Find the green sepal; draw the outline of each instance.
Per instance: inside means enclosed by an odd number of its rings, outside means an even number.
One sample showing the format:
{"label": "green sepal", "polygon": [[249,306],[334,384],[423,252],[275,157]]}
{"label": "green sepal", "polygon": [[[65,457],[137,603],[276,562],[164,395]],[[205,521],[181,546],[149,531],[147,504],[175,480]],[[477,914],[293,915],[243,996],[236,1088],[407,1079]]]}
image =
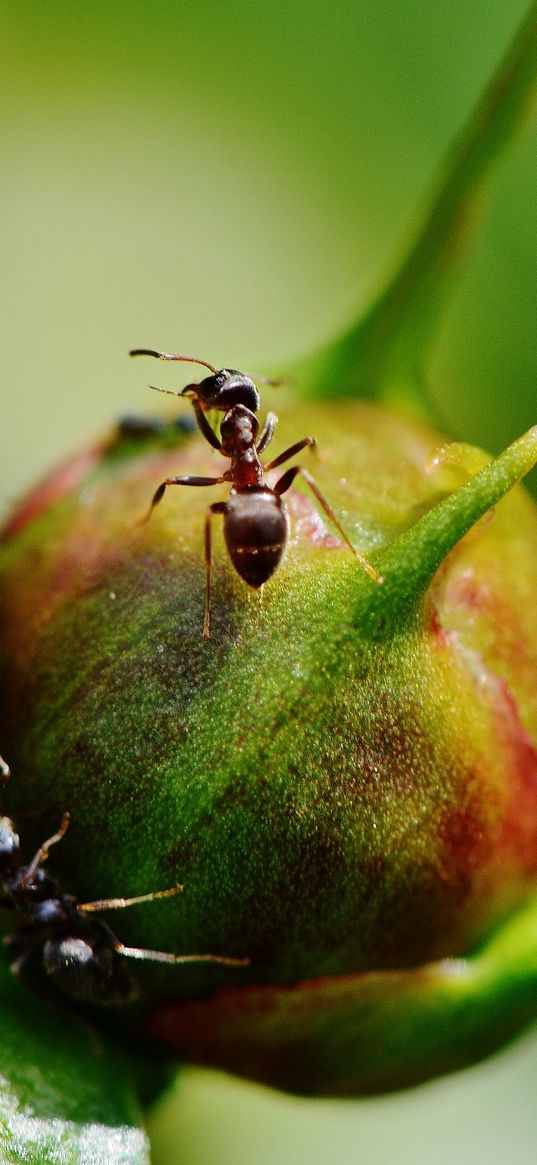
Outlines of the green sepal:
{"label": "green sepal", "polygon": [[[534,896],[494,933],[470,958],[449,958],[408,970],[384,971],[315,980],[287,987],[221,991],[213,1002],[186,1006],[181,1015],[184,1056],[194,1062],[232,1070],[242,1076],[304,1095],[340,1097],[377,1094],[406,1088],[473,1064],[498,1050],[537,1018],[537,900]],[[172,1021],[172,1008],[156,1014],[149,1030],[165,1038]]]}
{"label": "green sepal", "polygon": [[[537,459],[537,426],[534,426],[453,493],[431,509],[413,526],[372,558],[383,577],[383,585],[369,587],[365,604],[369,628],[378,625],[383,634],[393,634],[393,625],[400,626],[414,617],[423,595],[443,561],[481,517],[493,508],[510,489],[535,466]],[[442,452],[444,462],[448,455],[445,446]]]}

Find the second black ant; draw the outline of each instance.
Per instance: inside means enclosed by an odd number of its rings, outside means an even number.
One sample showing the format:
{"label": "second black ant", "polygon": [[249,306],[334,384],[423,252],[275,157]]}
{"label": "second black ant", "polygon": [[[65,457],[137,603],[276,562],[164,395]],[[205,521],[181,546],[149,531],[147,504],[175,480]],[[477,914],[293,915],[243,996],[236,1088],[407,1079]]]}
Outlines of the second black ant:
{"label": "second black ant", "polygon": [[[83,903],[61,891],[59,885],[43,868],[51,847],[63,839],[69,824],[69,814],[65,813],[57,832],[45,841],[26,865],[21,859],[19,837],[10,818],[0,815],[0,906],[24,914],[28,921],[8,935],[5,942],[16,958],[12,964],[13,973],[24,978],[26,972],[36,972],[52,986],[75,1000],[92,1005],[116,1005],[130,1002],[137,997],[137,983],[126,967],[124,959],[133,959],[171,965],[203,962],[228,966],[246,966],[250,960],[211,954],[180,955],[124,945],[103,921],[95,917],[95,913],[111,909],[123,909],[137,904],[174,896],[182,891],[182,885],[129,898],[113,898]],[[1,775],[7,778],[10,769],[0,759]]]}
{"label": "second black ant", "polygon": [[[211,623],[211,519],[214,514],[222,514],[224,519],[224,537],[231,562],[242,579],[254,589],[260,588],[272,575],[280,563],[286,548],[289,530],[289,518],[282,496],[291,486],[299,472],[308,484],[318,502],[362,567],[375,583],[382,583],[382,578],[366,558],[355,549],[328,502],[307,470],[299,465],[288,468],[272,488],[266,484],[265,475],[299,453],[303,448],[316,446],[315,439],[309,435],[290,446],[270,462],[262,464],[260,457],[272,439],[277,422],[276,414],[269,412],[260,434],[256,414],[260,406],[259,392],[250,376],[233,369],[217,369],[207,361],[191,356],[161,352],[150,349],[133,349],[129,355],[148,355],[162,360],[195,363],[205,366],[212,373],[197,384],[189,384],[181,391],[157,389],[175,396],[190,398],[200,431],[211,446],[231,461],[230,468],[217,477],[182,475],[169,477],[161,483],[154,494],[147,518],[162,498],[168,485],[177,485],[201,487],[229,482],[232,488],[228,500],[214,503],[208,507],[205,525],[206,595],[203,635],[209,638]],[[207,419],[206,413],[214,409],[224,413],[218,435]]]}

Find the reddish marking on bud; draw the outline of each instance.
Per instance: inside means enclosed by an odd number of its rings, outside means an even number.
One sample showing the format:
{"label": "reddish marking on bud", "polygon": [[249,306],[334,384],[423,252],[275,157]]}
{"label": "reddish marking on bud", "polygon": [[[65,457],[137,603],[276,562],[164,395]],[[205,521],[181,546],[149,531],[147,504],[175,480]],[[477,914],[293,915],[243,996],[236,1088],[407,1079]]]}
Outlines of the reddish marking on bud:
{"label": "reddish marking on bud", "polygon": [[439,611],[436,605],[433,602],[430,607],[429,618],[429,630],[437,646],[445,648],[452,646],[450,633],[442,626]]}
{"label": "reddish marking on bud", "polygon": [[487,611],[491,606],[491,600],[493,607],[497,606],[489,584],[477,578],[473,571],[465,571],[448,590],[449,601],[456,605],[460,605],[471,611]]}
{"label": "reddish marking on bud", "polygon": [[[466,866],[467,878],[496,855],[505,865],[505,887],[507,898],[511,897],[514,885],[527,885],[527,877],[537,873],[537,749],[521,720],[515,696],[504,678],[487,666],[481,653],[469,648],[464,649],[458,632],[440,628],[439,639],[460,657],[461,653],[478,687],[479,700],[486,692],[493,712],[496,741],[491,741],[489,747],[494,750],[490,763],[499,763],[504,772],[501,786],[504,791],[495,803],[492,786],[487,793],[488,817],[495,816],[498,820],[497,832],[490,833],[491,826],[484,822],[484,837],[490,836],[490,846],[484,846],[478,835],[479,800],[475,801],[474,811],[468,806],[463,810],[450,813],[441,830],[440,839],[453,854],[454,867],[459,866],[462,858],[462,875]],[[504,606],[490,587],[481,584],[471,576],[467,576],[457,594],[458,598],[466,597],[467,609],[501,611],[507,644],[512,648]],[[503,652],[509,663],[510,650]]]}
{"label": "reddish marking on bud", "polygon": [[[313,544],[333,548],[341,548],[344,544],[343,540],[328,530],[322,517],[315,505],[309,498],[298,492],[290,493],[286,497],[286,503],[291,517],[291,536],[290,541],[299,543],[307,539]],[[345,520],[343,516],[343,525]]]}
{"label": "reddish marking on bud", "polygon": [[506,786],[509,792],[509,803],[508,810],[504,817],[500,842],[501,846],[512,852],[513,862],[517,872],[537,873],[537,750],[521,721],[516,702],[505,681],[497,679],[494,699],[497,731],[501,750],[504,754],[506,763],[510,771]]}
{"label": "reddish marking on bud", "polygon": [[267,1048],[273,1047],[281,1058],[287,1034],[296,1032],[295,1024],[322,1016],[323,997],[354,995],[357,984],[366,983],[370,976],[350,974],[336,979],[317,977],[289,985],[246,986],[242,988],[219,988],[210,999],[167,1004],[158,1008],[147,1017],[143,1027],[147,1033],[176,1054],[183,1055],[192,1063],[228,1068],[231,1061],[248,1061],[252,1058],[259,1062],[252,1078],[270,1081],[271,1061],[264,1065]]}
{"label": "reddish marking on bud", "polygon": [[101,443],[79,453],[63,462],[54,470],[37,484],[16,508],[14,512],[3,527],[2,538],[6,540],[23,530],[31,521],[49,508],[55,502],[78,486],[101,459],[103,450]]}
{"label": "reddish marking on bud", "polygon": [[[491,838],[487,838],[484,807],[475,799],[475,804],[447,810],[440,820],[439,837],[444,849],[444,860],[441,872],[451,891],[455,888],[461,896],[471,892],[473,883],[473,874],[490,858],[492,850]],[[472,773],[467,777],[471,784]]]}

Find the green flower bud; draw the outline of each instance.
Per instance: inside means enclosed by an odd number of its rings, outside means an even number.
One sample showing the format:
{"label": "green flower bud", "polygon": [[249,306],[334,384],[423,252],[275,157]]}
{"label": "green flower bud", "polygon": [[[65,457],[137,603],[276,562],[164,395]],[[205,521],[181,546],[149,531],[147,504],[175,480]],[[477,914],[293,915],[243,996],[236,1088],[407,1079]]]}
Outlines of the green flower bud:
{"label": "green flower bud", "polygon": [[537,1012],[534,969],[524,963],[520,934],[537,876],[537,624],[537,512],[522,488],[507,492],[537,461],[537,429],[492,461],[468,448],[443,449],[437,432],[372,406],[346,403],[284,412],[275,452],[310,432],[319,438],[319,455],[299,454],[354,544],[383,576],[382,585],[371,580],[301,482],[286,495],[292,530],[285,559],[261,594],[247,587],[231,566],[214,515],[212,636],[203,638],[205,576],[203,530],[207,507],[230,489],[169,489],[147,525],[139,525],[158,484],[172,474],[218,475],[223,463],[197,436],[163,433],[107,442],[64,465],[21,504],[6,528],[1,552],[2,750],[13,770],[5,800],[28,856],[69,810],[72,825],[48,861],[65,890],[84,900],[142,894],[182,882],[185,893],[114,915],[113,928],[125,944],[167,951],[250,957],[249,967],[136,965],[142,995],[116,1015],[180,1057],[224,1067],[300,1093],[347,1094],[403,1086],[476,1059],[519,1029]]}

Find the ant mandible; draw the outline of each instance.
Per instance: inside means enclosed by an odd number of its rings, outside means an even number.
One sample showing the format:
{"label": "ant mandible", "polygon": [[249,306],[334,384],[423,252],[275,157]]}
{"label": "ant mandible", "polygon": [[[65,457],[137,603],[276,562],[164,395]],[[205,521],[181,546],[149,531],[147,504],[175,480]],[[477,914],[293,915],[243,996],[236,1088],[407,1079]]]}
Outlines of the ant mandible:
{"label": "ant mandible", "polygon": [[[211,446],[231,461],[231,466],[219,477],[207,477],[184,475],[169,477],[159,485],[153,497],[146,521],[170,485],[201,486],[230,483],[232,488],[228,501],[214,503],[208,507],[205,525],[206,596],[203,635],[209,638],[211,622],[211,516],[217,513],[224,516],[224,536],[231,562],[242,579],[254,589],[260,588],[274,573],[285,552],[289,529],[289,519],[282,496],[292,485],[298,473],[304,478],[320,505],[360,564],[375,583],[382,583],[382,578],[366,559],[352,544],[328,502],[307,470],[299,465],[288,468],[272,488],[265,483],[265,474],[281,465],[307,447],[315,447],[315,438],[308,436],[290,446],[270,462],[262,464],[259,457],[272,439],[277,422],[276,414],[269,412],[260,435],[256,414],[260,406],[260,396],[252,378],[234,369],[217,369],[207,361],[191,356],[161,352],[150,349],[133,349],[129,355],[147,355],[166,361],[177,361],[200,364],[210,370],[211,375],[196,384],[190,384],[180,391],[156,389],[177,396],[190,398],[200,431]],[[219,437],[207,420],[206,413],[214,409],[223,412]]]}
{"label": "ant mandible", "polygon": [[[103,921],[92,916],[95,912],[122,908],[176,895],[184,888],[180,885],[127,899],[115,898],[82,903],[72,896],[62,893],[57,882],[43,870],[50,848],[62,839],[69,825],[69,814],[65,813],[58,831],[41,845],[28,865],[21,861],[18,835],[10,818],[0,815],[0,906],[15,910],[27,916],[28,922],[8,935],[4,941],[16,956],[11,969],[17,976],[33,969],[45,974],[50,984],[72,998],[88,1004],[109,1005],[125,1004],[136,998],[138,985],[122,961],[129,958],[173,965],[200,962],[237,966],[248,965],[249,959],[206,954],[180,955],[124,945]],[[9,776],[8,766],[0,758],[2,776]]]}

